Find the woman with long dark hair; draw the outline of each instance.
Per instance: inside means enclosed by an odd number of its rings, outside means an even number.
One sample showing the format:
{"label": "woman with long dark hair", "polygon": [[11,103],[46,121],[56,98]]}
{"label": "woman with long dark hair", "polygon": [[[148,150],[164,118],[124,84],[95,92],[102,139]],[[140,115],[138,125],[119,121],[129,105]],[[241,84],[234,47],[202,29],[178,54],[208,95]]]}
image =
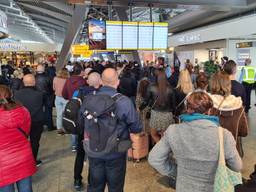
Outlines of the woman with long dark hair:
{"label": "woman with long dark hair", "polygon": [[29,111],[21,105],[12,100],[12,96],[11,91],[7,86],[0,85],[0,151],[0,191],[9,192],[14,192],[15,190],[14,184],[16,184],[19,192],[32,192],[32,182],[31,177],[36,171],[35,161],[32,152],[30,143],[27,138],[29,134],[31,121]]}
{"label": "woman with long dark hair", "polygon": [[175,103],[175,99],[174,92],[172,88],[169,84],[165,73],[163,70],[159,70],[156,74],[157,74],[157,79],[156,83],[151,84],[148,89],[146,98],[142,108],[148,106],[151,108],[150,127],[151,131],[151,135],[155,143],[156,142],[157,143],[160,139],[163,133],[167,128],[168,126],[174,122],[173,119],[173,114]]}
{"label": "woman with long dark hair", "polygon": [[141,79],[138,84],[136,99],[136,107],[138,111],[140,111],[140,116],[143,122],[144,130],[146,130],[148,132],[149,125],[149,121],[146,117],[146,114],[148,110],[148,108],[141,110],[140,109],[141,104],[142,105],[146,98],[147,92],[148,86],[149,88],[150,83],[147,77],[145,77]]}

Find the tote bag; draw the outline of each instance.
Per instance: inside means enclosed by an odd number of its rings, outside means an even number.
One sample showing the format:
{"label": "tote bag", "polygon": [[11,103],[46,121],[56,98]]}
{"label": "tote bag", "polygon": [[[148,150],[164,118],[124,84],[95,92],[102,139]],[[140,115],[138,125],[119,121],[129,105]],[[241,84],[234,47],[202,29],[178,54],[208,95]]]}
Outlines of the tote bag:
{"label": "tote bag", "polygon": [[219,159],[218,166],[216,172],[214,183],[214,192],[234,192],[235,188],[234,187],[239,184],[242,184],[242,177],[240,172],[235,172],[231,170],[226,166],[224,148],[223,129],[224,128],[220,127],[218,128],[219,142],[220,142]]}

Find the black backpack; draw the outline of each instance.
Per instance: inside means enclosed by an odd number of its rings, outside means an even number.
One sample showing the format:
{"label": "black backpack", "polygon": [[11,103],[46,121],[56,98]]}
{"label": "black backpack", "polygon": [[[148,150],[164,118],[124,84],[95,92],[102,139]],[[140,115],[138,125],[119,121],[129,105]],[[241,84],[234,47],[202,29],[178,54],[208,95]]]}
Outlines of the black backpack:
{"label": "black backpack", "polygon": [[118,93],[112,97],[108,95],[95,94],[93,95],[88,95],[85,99],[81,108],[81,111],[83,111],[84,127],[84,148],[87,153],[89,157],[97,158],[102,157],[110,153],[115,152],[126,152],[131,145],[131,141],[127,139],[126,141],[121,139],[122,134],[118,129],[118,125],[119,121],[120,121],[116,115],[116,101],[122,97],[122,94]]}
{"label": "black backpack", "polygon": [[[83,100],[83,98],[82,94],[80,90],[77,90],[74,94],[72,98],[73,99],[69,100],[65,107],[65,109],[63,113],[62,124],[63,122],[63,127],[65,131],[66,134],[78,134],[78,120],[80,108],[82,104]],[[76,96],[74,96],[75,95],[76,93]]]}

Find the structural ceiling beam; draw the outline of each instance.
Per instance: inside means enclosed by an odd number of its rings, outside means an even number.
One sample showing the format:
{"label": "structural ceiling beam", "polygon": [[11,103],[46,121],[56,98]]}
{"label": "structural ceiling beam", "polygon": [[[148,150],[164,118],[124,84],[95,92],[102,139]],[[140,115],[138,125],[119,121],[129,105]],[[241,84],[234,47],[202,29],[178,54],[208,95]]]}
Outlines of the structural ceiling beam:
{"label": "structural ceiling beam", "polygon": [[[165,7],[167,8],[176,4],[181,5],[193,5],[212,6],[223,6],[236,7],[240,7],[247,6],[247,0],[146,0],[148,1],[142,0],[133,0],[132,3],[137,7],[146,7],[150,4],[153,4],[154,7]],[[108,1],[106,0],[85,0],[84,2],[89,5],[107,6]],[[131,1],[132,0],[112,0],[113,7],[114,6],[123,6],[128,7],[128,6]],[[74,3],[80,3],[83,1],[79,0],[69,0],[69,2]]]}
{"label": "structural ceiling beam", "polygon": [[25,3],[19,3],[19,5],[21,5],[27,8],[34,10],[34,11],[42,13],[50,16],[56,18],[65,22],[70,22],[71,17],[66,15],[62,14],[52,11],[36,6]]}
{"label": "structural ceiling beam", "polygon": [[68,57],[70,52],[70,48],[73,43],[75,40],[79,32],[84,20],[86,20],[87,17],[89,12],[89,7],[85,5],[76,5],[71,21],[69,24],[65,39],[61,50],[59,58],[58,58],[56,66],[57,70],[61,69],[67,62]]}
{"label": "structural ceiling beam", "polygon": [[51,6],[64,12],[72,16],[73,14],[73,6],[68,5],[60,2],[51,2],[45,1],[47,2],[43,2],[43,3]]}

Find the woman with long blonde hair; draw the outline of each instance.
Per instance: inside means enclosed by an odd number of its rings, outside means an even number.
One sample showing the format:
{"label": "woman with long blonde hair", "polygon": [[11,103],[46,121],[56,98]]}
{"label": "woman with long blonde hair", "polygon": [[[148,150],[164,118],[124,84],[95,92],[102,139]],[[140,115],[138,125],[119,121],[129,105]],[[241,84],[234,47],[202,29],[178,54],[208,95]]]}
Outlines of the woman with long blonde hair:
{"label": "woman with long blonde hair", "polygon": [[179,78],[177,86],[175,90],[175,95],[176,105],[175,116],[179,116],[182,112],[184,109],[184,101],[187,95],[188,94],[192,92],[193,92],[194,88],[192,83],[191,76],[188,70],[187,69],[183,69],[185,70],[180,71]]}

